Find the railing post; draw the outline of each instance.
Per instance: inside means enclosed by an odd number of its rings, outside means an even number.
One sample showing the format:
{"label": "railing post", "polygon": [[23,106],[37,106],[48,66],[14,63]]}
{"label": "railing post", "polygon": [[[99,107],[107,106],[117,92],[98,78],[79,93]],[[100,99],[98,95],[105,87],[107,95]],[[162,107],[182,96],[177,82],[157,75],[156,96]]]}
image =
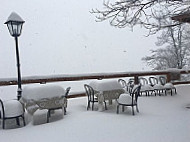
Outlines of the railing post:
{"label": "railing post", "polygon": [[134,84],[138,84],[139,83],[138,76],[139,75],[135,75],[134,78]]}
{"label": "railing post", "polygon": [[167,83],[170,82],[171,82],[171,74],[169,72],[165,75],[167,76],[167,81],[166,79]]}

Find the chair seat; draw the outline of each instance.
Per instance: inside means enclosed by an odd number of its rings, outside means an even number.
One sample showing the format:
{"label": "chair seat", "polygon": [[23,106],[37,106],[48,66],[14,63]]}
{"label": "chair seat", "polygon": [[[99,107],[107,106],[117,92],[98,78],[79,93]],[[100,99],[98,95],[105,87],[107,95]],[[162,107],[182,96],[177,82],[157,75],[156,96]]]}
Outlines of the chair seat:
{"label": "chair seat", "polygon": [[137,113],[138,111],[139,113],[138,107],[137,100],[138,102],[138,97],[140,93],[141,85],[139,84],[140,85],[135,85],[133,88],[131,93],[129,94],[125,93],[121,94],[117,101],[118,102],[117,107],[117,115],[119,112],[119,106],[122,105],[122,109],[124,113],[124,107],[127,106],[131,106],[132,108],[132,114],[135,115],[134,110],[134,106],[136,106]]}
{"label": "chair seat", "polygon": [[171,83],[166,83],[164,86],[164,88],[169,89],[175,88],[173,84]]}
{"label": "chair seat", "polygon": [[15,100],[7,100],[9,101],[5,101],[3,102],[5,111],[5,118],[11,117],[15,117],[23,114],[24,112],[23,106],[22,105],[19,101]]}
{"label": "chair seat", "polygon": [[148,85],[143,85],[141,86],[141,90],[139,91],[153,91],[155,89],[153,87],[147,84]]}
{"label": "chair seat", "polygon": [[132,104],[132,97],[128,94],[125,93],[121,94],[118,100],[118,103],[121,104]]}
{"label": "chair seat", "polygon": [[158,90],[165,89],[164,86],[163,86],[160,84],[155,84],[153,87],[153,88]]}

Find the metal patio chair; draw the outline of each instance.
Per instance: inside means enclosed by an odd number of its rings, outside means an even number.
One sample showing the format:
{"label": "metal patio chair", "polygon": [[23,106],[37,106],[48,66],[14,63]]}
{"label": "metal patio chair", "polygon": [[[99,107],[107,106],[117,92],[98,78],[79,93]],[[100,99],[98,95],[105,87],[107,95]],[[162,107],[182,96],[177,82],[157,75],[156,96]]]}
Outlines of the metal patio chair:
{"label": "metal patio chair", "polygon": [[[143,77],[139,78],[139,83],[141,84],[141,88],[140,92],[141,96],[144,92],[146,96],[149,96],[151,93],[151,95],[155,92],[153,87],[149,84],[148,85],[148,80],[146,78]],[[156,96],[156,93],[155,94]]]}
{"label": "metal patio chair", "polygon": [[16,119],[17,126],[18,124],[20,127],[20,118],[19,120],[20,116],[23,120],[23,125],[25,126],[24,109],[23,105],[17,100],[12,100],[2,101],[0,98],[0,119],[2,119],[2,128],[5,129],[5,121],[8,119]]}
{"label": "metal patio chair", "polygon": [[160,97],[161,93],[163,93],[161,94],[165,93],[165,96],[166,94],[167,96],[165,87],[161,84],[160,84],[159,80],[155,77],[151,76],[153,77],[149,77],[149,81],[151,85],[154,89],[156,94],[158,94]]}
{"label": "metal patio chair", "polygon": [[60,106],[62,107],[50,108],[48,109],[47,118],[47,124],[49,121],[50,116],[51,118],[51,111],[53,111],[59,109],[64,109],[64,115],[66,115],[67,99],[68,95],[71,88],[72,87],[68,87],[66,90],[64,97],[65,97],[65,101],[64,104],[65,102],[64,107]]}
{"label": "metal patio chair", "polygon": [[[94,110],[94,103],[99,101],[98,100],[98,99],[95,95],[94,90],[90,85],[84,84],[84,89],[85,87],[86,94],[88,97],[87,110],[90,108],[90,103],[92,103],[92,110]],[[107,109],[106,103],[104,99],[105,109]]]}
{"label": "metal patio chair", "polygon": [[136,111],[139,112],[138,105],[138,98],[140,94],[140,91],[141,85],[135,85],[133,88],[132,92],[129,94],[125,93],[120,95],[119,99],[117,101],[118,105],[117,103],[117,114],[119,114],[119,108],[120,104],[122,106],[122,110],[124,111],[124,107],[127,106],[133,107],[132,108],[132,114],[135,115],[134,111],[134,107],[136,107]]}
{"label": "metal patio chair", "polygon": [[132,88],[131,88],[130,84],[126,83],[127,82],[123,79],[118,79],[119,84],[120,83],[122,87],[125,91],[127,93],[131,92]]}
{"label": "metal patio chair", "polygon": [[176,95],[177,93],[177,92],[176,88],[173,84],[169,82],[167,84],[166,77],[162,76],[160,76],[159,79],[161,84],[163,85],[166,90],[165,94],[166,93],[168,92],[166,91],[170,91],[171,93],[171,97],[173,95],[173,91]]}

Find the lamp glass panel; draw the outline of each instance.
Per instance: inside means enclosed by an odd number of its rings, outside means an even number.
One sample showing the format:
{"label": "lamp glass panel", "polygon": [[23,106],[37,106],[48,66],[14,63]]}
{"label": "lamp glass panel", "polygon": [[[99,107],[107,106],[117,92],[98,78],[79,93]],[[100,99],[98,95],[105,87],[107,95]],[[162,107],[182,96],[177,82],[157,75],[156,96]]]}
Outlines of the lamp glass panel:
{"label": "lamp glass panel", "polygon": [[11,35],[12,37],[13,35],[13,28],[11,22],[7,23],[7,26],[9,30],[9,32]]}
{"label": "lamp glass panel", "polygon": [[16,36],[20,36],[22,28],[22,24],[24,23],[18,22],[10,21],[12,22],[7,23],[8,28],[11,35],[15,37]]}

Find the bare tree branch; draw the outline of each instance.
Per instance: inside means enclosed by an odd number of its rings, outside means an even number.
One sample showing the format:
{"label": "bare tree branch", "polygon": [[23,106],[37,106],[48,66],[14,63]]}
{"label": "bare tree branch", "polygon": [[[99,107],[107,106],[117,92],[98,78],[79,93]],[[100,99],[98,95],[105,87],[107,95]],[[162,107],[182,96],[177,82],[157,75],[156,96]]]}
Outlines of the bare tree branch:
{"label": "bare tree branch", "polygon": [[163,30],[161,35],[158,38],[158,40],[156,44],[157,46],[161,46],[166,45],[166,47],[163,47],[155,50],[151,50],[151,55],[149,56],[144,57],[142,60],[144,61],[155,70],[160,70],[168,68],[176,68],[180,69],[188,65],[189,60],[190,56],[190,49],[189,45],[190,41],[189,42],[190,35],[188,34],[190,29],[189,30],[189,25],[179,25],[175,27],[171,27]]}
{"label": "bare tree branch", "polygon": [[128,27],[132,28],[136,25],[140,25],[149,30],[149,34],[153,34],[160,30],[160,29],[168,27],[172,27],[181,24],[178,22],[173,22],[173,23],[169,25],[163,21],[167,19],[171,21],[171,17],[176,14],[189,10],[190,4],[187,0],[116,0],[115,2],[111,2],[108,0],[103,2],[103,10],[97,9],[93,9],[89,12],[96,15],[96,21],[99,22],[106,21],[104,20],[109,20],[110,24],[117,27],[122,28]]}

